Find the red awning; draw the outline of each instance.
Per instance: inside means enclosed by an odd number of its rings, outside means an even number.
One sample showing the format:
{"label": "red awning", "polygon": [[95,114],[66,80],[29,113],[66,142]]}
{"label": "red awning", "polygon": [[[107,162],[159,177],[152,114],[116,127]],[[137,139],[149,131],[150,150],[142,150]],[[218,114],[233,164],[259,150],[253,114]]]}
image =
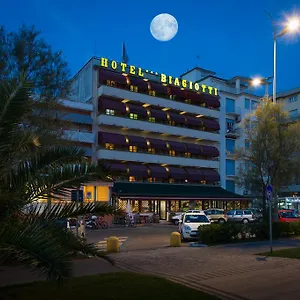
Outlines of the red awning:
{"label": "red awning", "polygon": [[142,148],[147,148],[147,143],[145,138],[140,136],[127,136],[129,140],[129,144],[135,146],[144,147]]}
{"label": "red awning", "polygon": [[144,107],[133,104],[131,104],[129,103],[128,105],[130,113],[134,113],[138,114],[142,116],[147,116],[147,111],[145,107],[144,109]]}
{"label": "red awning", "polygon": [[209,182],[215,182],[220,181],[220,176],[218,172],[216,170],[212,169],[201,169],[201,171],[205,180]]}
{"label": "red awning", "polygon": [[101,69],[99,71],[99,83],[105,83],[107,79],[108,80],[109,80],[117,82],[121,84],[127,84],[127,80],[126,76],[125,76],[120,73],[115,72]]}
{"label": "red awning", "polygon": [[109,143],[117,145],[126,145],[126,141],[125,136],[119,134],[103,132],[99,132],[98,135],[99,144]]}
{"label": "red awning", "polygon": [[99,110],[111,109],[117,111],[122,112],[120,113],[125,113],[126,111],[126,107],[124,103],[123,103],[119,100],[113,100],[109,98],[100,97],[99,99],[98,106]]}
{"label": "red awning", "polygon": [[182,153],[186,152],[186,147],[184,143],[182,143],[171,141],[167,141],[170,147],[169,149],[174,150],[180,152],[184,152]]}
{"label": "red awning", "polygon": [[160,178],[161,178],[165,179],[169,177],[169,175],[166,169],[165,168],[165,167],[158,165],[149,165],[148,168],[149,166],[151,177]]}
{"label": "red awning", "polygon": [[141,78],[133,77],[129,76],[128,78],[131,86],[132,85],[139,87],[138,88],[140,93],[141,92],[147,92],[148,90],[148,83],[142,79]]}
{"label": "red awning", "polygon": [[132,165],[128,165],[129,171],[129,175],[132,176],[143,178],[147,178],[148,176],[148,170],[146,165],[138,164],[130,164]]}
{"label": "red awning", "polygon": [[148,82],[150,86],[150,90],[154,90],[157,94],[162,94],[163,96],[163,94],[167,95],[168,93],[168,91],[167,87],[161,84],[156,82],[148,81]]}
{"label": "red awning", "polygon": [[219,123],[217,121],[210,119],[202,118],[199,120],[202,120],[204,126],[209,129],[218,130],[220,129]]}
{"label": "red awning", "polygon": [[185,118],[184,115],[177,114],[172,112],[168,112],[171,120],[174,121],[179,124],[186,124]]}
{"label": "red awning", "polygon": [[155,119],[162,120],[167,120],[167,116],[166,112],[161,110],[153,109],[150,108],[150,113],[152,118],[153,116]]}
{"label": "red awning", "polygon": [[173,179],[184,180],[187,178],[187,175],[184,169],[182,168],[170,166],[168,166],[169,171],[170,173],[170,177],[175,178]]}
{"label": "red awning", "polygon": [[157,139],[148,138],[148,140],[150,143],[150,147],[155,149],[162,150],[166,150],[167,148],[166,141]]}

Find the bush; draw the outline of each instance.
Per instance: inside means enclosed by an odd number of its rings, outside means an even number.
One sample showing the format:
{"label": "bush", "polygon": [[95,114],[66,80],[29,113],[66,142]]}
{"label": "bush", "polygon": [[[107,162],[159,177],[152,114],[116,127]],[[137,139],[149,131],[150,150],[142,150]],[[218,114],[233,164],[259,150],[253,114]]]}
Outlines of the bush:
{"label": "bush", "polygon": [[[199,232],[198,237],[201,242],[207,244],[215,244],[228,243],[245,240],[263,240],[269,238],[269,226],[268,222],[254,223],[249,224],[232,223],[228,222],[224,224],[213,224],[199,227]],[[272,232],[274,240],[275,239],[283,237],[289,237],[296,236],[300,235],[300,222],[284,223],[274,222],[272,228]]]}

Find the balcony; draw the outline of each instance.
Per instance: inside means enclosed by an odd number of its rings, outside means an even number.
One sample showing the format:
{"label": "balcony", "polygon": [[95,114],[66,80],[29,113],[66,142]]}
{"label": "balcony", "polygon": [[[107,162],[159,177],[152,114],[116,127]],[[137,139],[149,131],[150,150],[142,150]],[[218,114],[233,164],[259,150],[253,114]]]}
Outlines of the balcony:
{"label": "balcony", "polygon": [[241,132],[241,128],[227,127],[226,133],[226,137],[237,138],[240,136]]}
{"label": "balcony", "polygon": [[229,115],[234,116],[236,117],[241,115],[241,109],[240,107],[236,107],[230,110],[227,110],[226,108],[226,114]]}
{"label": "balcony", "polygon": [[209,109],[204,107],[188,104],[167,99],[161,98],[139,93],[129,91],[108,86],[102,85],[98,89],[98,96],[105,95],[118,98],[131,100],[136,102],[145,103],[158,107],[164,108],[168,108],[180,111],[180,112],[184,111],[188,113],[207,116],[214,118],[219,118],[220,114],[218,110]]}
{"label": "balcony", "polygon": [[85,132],[69,130],[65,130],[63,134],[63,138],[72,141],[77,142],[90,144],[94,143],[94,137],[93,133],[89,132]]}
{"label": "balcony", "polygon": [[203,131],[185,128],[181,127],[177,127],[161,124],[129,119],[115,116],[111,116],[103,114],[98,116],[97,121],[98,125],[106,125],[135,130],[142,131],[142,130],[151,132],[155,133],[175,135],[185,137],[198,139],[211,141],[218,142],[220,141],[220,136],[218,133],[214,133]]}
{"label": "balcony", "polygon": [[132,152],[124,151],[112,150],[100,149],[97,151],[98,159],[117,160],[122,160],[126,161],[147,163],[154,164],[162,164],[182,166],[199,167],[206,168],[210,168],[219,169],[219,161],[208,160],[179,157],[168,156],[162,155],[156,155],[145,153]]}

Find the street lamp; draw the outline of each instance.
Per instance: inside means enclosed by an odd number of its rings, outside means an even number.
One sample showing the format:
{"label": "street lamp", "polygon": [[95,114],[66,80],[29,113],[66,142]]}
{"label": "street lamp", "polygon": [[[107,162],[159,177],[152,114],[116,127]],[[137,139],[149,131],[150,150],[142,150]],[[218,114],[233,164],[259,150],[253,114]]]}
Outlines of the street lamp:
{"label": "street lamp", "polygon": [[275,104],[276,100],[276,67],[277,52],[276,54],[277,46],[277,39],[287,33],[297,32],[300,28],[300,18],[299,16],[293,17],[288,19],[284,27],[281,32],[278,33],[275,24],[274,20],[270,13],[266,12],[269,16],[271,20],[273,27],[273,44],[274,42],[273,49],[273,54],[274,58],[273,65],[273,100],[272,100]]}
{"label": "street lamp", "polygon": [[274,77],[271,76],[266,78],[258,77],[252,78],[250,81],[250,85],[256,87],[263,85],[265,85],[265,95],[267,98],[268,94],[268,87],[270,83],[269,80]]}

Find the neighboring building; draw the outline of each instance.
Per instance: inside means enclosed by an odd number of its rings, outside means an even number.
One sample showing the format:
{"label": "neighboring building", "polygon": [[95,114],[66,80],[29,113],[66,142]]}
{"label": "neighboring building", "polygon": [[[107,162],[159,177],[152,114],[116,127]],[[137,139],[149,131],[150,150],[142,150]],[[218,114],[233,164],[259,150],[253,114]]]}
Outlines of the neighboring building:
{"label": "neighboring building", "polygon": [[63,101],[65,117],[74,123],[66,132],[66,137],[85,149],[92,162],[96,163],[100,160],[118,175],[114,184],[99,182],[92,183],[83,188],[84,199],[92,201],[113,201],[120,207],[125,208],[128,199],[135,211],[146,212],[152,211],[158,213],[163,220],[167,217],[167,212],[185,209],[192,203],[199,209],[214,207],[229,209],[248,206],[249,199],[235,193],[245,193],[236,188],[237,164],[233,156],[235,148],[245,145],[245,139],[237,126],[245,114],[255,107],[260,98],[244,92],[246,86],[239,77],[229,80],[218,78],[212,71],[196,68],[178,78],[156,73],[127,64],[109,60],[105,58],[92,58],[74,77],[72,98]]}
{"label": "neighboring building", "polygon": [[[287,111],[289,115],[289,119],[293,122],[294,121],[300,121],[300,87],[284,92],[277,94],[277,103],[282,104],[283,108]],[[289,186],[282,188],[280,192],[280,196],[285,197],[295,197],[293,198],[287,198],[290,203],[295,202],[298,206],[300,202],[299,195],[300,197],[300,172],[294,179]]]}

